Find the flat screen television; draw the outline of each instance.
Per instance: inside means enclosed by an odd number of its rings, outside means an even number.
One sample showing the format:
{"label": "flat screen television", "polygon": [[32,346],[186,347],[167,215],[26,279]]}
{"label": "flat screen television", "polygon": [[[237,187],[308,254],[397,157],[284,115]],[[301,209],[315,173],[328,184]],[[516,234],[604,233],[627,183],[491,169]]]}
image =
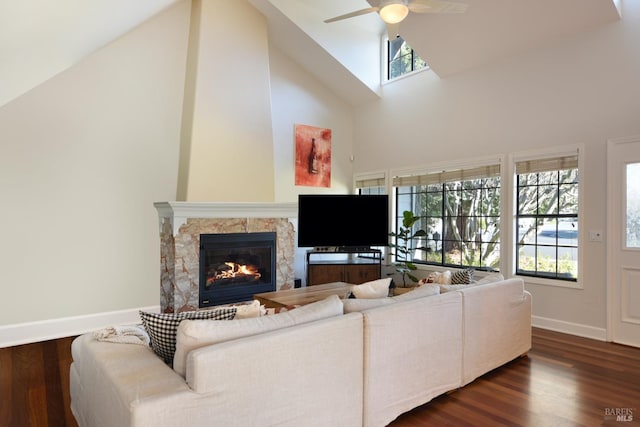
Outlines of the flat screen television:
{"label": "flat screen television", "polygon": [[353,251],[369,249],[373,246],[388,246],[388,238],[389,226],[388,195],[355,195],[333,194],[331,195],[299,195],[298,206],[298,247],[331,248],[338,250]]}

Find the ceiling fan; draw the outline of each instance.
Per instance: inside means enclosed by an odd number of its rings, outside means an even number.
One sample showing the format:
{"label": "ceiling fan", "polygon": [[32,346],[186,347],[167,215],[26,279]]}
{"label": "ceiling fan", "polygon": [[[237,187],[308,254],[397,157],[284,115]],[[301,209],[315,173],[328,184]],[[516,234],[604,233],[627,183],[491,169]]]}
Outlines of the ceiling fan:
{"label": "ceiling fan", "polygon": [[399,23],[406,18],[409,12],[416,13],[464,13],[467,9],[467,4],[443,0],[375,0],[368,3],[373,4],[378,3],[378,5],[352,12],[325,20],[324,23],[330,23],[374,12],[377,12],[386,25],[390,38],[394,37],[398,35]]}

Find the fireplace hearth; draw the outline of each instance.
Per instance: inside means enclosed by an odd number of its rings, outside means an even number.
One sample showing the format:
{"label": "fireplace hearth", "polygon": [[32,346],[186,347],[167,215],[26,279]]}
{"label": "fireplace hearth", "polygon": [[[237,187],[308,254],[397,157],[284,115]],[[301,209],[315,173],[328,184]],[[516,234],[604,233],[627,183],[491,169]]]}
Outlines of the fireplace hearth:
{"label": "fireplace hearth", "polygon": [[251,300],[254,294],[276,290],[276,232],[253,232],[244,233],[200,234],[200,241],[199,308],[244,301]]}

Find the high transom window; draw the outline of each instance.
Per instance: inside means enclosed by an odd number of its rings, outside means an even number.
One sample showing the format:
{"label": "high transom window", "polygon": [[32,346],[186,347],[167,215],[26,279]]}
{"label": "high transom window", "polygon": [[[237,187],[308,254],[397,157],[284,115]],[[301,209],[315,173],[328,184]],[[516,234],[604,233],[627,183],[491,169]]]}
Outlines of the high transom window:
{"label": "high transom window", "polygon": [[387,41],[387,51],[386,74],[387,80],[391,80],[412,72],[426,68],[427,68],[427,63],[417,55],[417,54],[399,35],[395,39]]}

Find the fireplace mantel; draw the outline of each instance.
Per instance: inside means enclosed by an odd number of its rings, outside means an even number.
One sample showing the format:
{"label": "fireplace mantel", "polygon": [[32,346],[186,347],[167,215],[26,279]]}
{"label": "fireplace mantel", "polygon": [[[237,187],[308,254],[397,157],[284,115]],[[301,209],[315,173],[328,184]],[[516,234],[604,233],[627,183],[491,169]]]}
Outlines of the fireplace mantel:
{"label": "fireplace mantel", "polygon": [[169,218],[172,225],[173,235],[176,236],[180,227],[186,223],[188,218],[297,218],[297,203],[274,203],[252,202],[186,202],[170,201],[168,202],[156,202],[154,205],[158,212],[159,219],[161,230],[164,218]]}

